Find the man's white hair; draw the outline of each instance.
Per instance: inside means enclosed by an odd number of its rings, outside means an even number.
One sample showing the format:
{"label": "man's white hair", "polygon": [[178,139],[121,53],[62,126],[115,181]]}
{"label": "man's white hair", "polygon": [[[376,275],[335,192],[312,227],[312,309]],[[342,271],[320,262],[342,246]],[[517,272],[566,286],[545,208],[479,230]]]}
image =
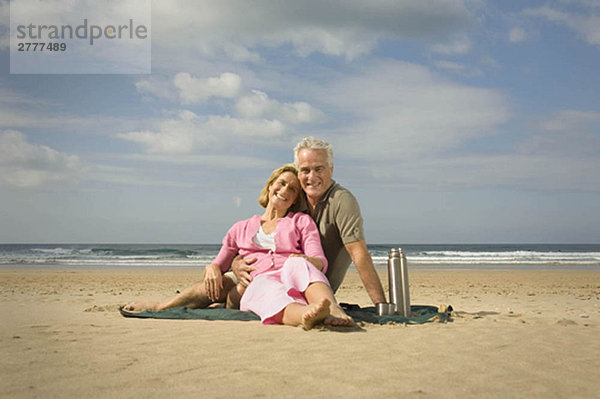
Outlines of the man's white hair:
{"label": "man's white hair", "polygon": [[333,167],[333,151],[332,146],[328,143],[322,140],[317,139],[311,136],[304,138],[298,143],[294,149],[294,163],[297,169],[299,168],[299,164],[298,153],[303,149],[307,149],[322,150],[326,151],[328,164],[330,168]]}

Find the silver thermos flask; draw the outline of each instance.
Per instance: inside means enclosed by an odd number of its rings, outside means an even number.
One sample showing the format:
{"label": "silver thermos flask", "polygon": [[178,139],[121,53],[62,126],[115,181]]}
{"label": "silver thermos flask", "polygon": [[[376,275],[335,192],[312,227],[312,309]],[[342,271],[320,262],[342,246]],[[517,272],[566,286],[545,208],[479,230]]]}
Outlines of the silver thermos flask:
{"label": "silver thermos flask", "polygon": [[389,295],[390,302],[395,309],[395,313],[406,317],[410,317],[410,300],[407,263],[404,251],[400,248],[392,248],[389,253],[388,262],[388,273]]}

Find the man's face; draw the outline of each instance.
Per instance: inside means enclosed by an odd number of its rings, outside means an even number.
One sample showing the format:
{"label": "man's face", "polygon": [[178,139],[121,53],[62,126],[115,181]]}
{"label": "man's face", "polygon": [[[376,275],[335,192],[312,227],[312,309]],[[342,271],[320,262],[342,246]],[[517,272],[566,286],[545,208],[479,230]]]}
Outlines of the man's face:
{"label": "man's face", "polygon": [[298,161],[299,177],[301,185],[309,200],[316,201],[320,199],[327,190],[331,184],[333,169],[327,162],[327,154],[325,150],[303,149],[298,152]]}

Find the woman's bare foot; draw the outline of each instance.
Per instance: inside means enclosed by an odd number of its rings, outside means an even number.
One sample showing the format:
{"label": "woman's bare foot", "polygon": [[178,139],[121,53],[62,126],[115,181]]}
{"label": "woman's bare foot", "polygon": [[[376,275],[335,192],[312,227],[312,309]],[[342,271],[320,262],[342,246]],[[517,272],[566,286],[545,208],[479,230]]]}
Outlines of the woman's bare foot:
{"label": "woman's bare foot", "polygon": [[306,330],[310,330],[316,324],[322,321],[329,316],[330,312],[330,308],[331,302],[327,299],[323,299],[320,303],[308,305],[308,309],[306,311],[302,316],[302,325]]}
{"label": "woman's bare foot", "polygon": [[135,301],[137,302],[132,302],[124,306],[123,307],[122,309],[126,311],[133,312],[140,312],[146,310],[152,311],[156,311],[160,310],[160,307],[161,303],[159,302],[151,302]]}
{"label": "woman's bare foot", "polygon": [[344,311],[338,304],[332,304],[330,311],[330,315],[325,318],[324,324],[328,325],[337,326],[354,326],[354,320],[344,312]]}

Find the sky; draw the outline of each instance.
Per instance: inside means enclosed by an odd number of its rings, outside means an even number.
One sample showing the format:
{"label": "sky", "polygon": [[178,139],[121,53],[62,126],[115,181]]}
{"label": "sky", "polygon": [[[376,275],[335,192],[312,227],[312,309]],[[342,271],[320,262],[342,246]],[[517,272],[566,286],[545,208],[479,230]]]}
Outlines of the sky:
{"label": "sky", "polygon": [[11,74],[9,66],[9,1],[0,0],[0,243],[218,243],[233,222],[262,212],[256,199],[271,170],[293,160],[293,146],[303,137],[312,135],[334,145],[334,180],[353,192],[362,208],[367,243],[600,243],[600,45],[600,0],[501,1],[453,0],[221,1],[152,0],[151,74]]}

